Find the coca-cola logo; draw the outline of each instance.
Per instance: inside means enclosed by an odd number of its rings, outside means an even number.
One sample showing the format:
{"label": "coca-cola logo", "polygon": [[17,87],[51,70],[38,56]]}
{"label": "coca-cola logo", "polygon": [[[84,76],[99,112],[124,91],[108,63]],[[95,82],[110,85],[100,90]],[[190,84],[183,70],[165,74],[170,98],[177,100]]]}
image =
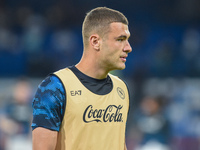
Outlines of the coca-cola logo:
{"label": "coca-cola logo", "polygon": [[109,105],[107,108],[103,109],[96,109],[92,107],[94,106],[90,105],[85,109],[83,116],[83,121],[86,123],[95,122],[93,121],[100,122],[123,122],[123,117],[121,112],[120,112],[123,107],[122,105],[117,106],[115,105]]}

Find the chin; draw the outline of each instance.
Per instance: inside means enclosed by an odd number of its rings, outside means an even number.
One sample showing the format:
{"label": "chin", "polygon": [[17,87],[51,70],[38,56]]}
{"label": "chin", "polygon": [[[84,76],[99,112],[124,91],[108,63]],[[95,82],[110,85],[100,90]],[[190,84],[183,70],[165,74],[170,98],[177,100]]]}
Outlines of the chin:
{"label": "chin", "polygon": [[119,69],[117,70],[124,70],[126,68],[124,67]]}
{"label": "chin", "polygon": [[126,66],[124,65],[120,66],[116,69],[118,70],[122,70],[126,68]]}
{"label": "chin", "polygon": [[110,71],[115,70],[122,70],[126,68],[124,67],[126,67],[124,63],[122,64],[121,62],[120,64],[112,65],[113,66],[110,65],[109,69],[110,67]]}

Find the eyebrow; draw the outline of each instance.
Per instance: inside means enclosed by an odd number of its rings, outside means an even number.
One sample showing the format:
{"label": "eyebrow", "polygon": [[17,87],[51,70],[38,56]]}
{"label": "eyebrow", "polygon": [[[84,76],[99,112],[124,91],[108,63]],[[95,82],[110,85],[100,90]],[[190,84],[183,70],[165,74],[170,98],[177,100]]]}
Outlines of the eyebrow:
{"label": "eyebrow", "polygon": [[128,38],[126,35],[121,35],[115,38],[118,39],[129,39],[130,35]]}

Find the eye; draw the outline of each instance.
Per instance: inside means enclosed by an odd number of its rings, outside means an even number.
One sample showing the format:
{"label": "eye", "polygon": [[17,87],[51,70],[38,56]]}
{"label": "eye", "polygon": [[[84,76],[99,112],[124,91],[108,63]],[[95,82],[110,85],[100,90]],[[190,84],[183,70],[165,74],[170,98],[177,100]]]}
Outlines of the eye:
{"label": "eye", "polygon": [[121,41],[120,42],[124,41],[124,39],[117,39],[117,41]]}

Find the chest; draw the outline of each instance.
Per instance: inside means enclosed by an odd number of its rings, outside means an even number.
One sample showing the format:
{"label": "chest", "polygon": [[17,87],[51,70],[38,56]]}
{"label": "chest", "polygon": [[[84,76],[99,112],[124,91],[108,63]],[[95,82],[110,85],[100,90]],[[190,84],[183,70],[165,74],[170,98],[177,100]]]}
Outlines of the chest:
{"label": "chest", "polygon": [[80,89],[73,91],[68,91],[67,94],[67,99],[66,112],[69,116],[77,119],[78,118],[86,123],[93,122],[100,122],[104,123],[108,122],[123,122],[123,118],[127,118],[124,116],[126,116],[128,109],[128,102],[126,98],[121,96],[122,92],[121,94],[117,89],[113,88],[113,89],[109,94],[103,95],[97,95],[83,88],[84,89]]}

